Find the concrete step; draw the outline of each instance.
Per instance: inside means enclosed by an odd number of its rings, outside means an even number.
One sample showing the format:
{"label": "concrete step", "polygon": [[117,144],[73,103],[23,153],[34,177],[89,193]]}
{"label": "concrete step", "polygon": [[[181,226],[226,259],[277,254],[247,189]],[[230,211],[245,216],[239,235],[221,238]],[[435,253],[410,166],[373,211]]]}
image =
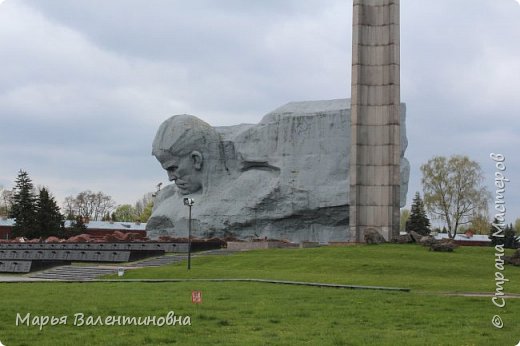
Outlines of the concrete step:
{"label": "concrete step", "polygon": [[[64,266],[55,267],[44,271],[32,273],[29,277],[32,278],[46,279],[63,280],[92,280],[104,275],[117,273],[117,266],[110,267],[94,266],[80,266],[66,265]],[[128,263],[127,265],[133,268],[153,267],[157,267],[170,264],[182,262],[187,260],[187,255],[162,255],[164,256],[155,257],[132,263]],[[192,255],[194,258],[196,255]],[[120,266],[124,268],[126,266]]]}
{"label": "concrete step", "polygon": [[85,280],[94,279],[100,276],[115,273],[117,272],[117,269],[113,268],[88,267],[70,266],[61,266],[44,271],[35,273],[30,275],[29,277],[34,278],[48,279],[67,280]]}
{"label": "concrete step", "polygon": [[186,259],[188,257],[184,256],[173,256],[169,255],[171,256],[163,256],[152,258],[138,262],[134,264],[131,265],[134,267],[155,267],[173,263],[177,263],[182,261]]}

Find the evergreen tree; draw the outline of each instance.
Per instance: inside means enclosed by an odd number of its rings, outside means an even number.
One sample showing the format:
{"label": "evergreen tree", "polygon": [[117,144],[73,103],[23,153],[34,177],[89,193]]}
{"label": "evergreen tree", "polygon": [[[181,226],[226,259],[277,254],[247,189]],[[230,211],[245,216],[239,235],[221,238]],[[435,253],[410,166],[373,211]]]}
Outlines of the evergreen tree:
{"label": "evergreen tree", "polygon": [[431,232],[430,227],[430,221],[427,216],[425,211],[423,202],[418,191],[416,193],[412,203],[411,212],[408,220],[406,223],[406,232],[414,231],[422,235],[427,235]]}
{"label": "evergreen tree", "polygon": [[27,172],[20,170],[17,178],[12,201],[12,205],[9,217],[15,219],[15,223],[13,227],[13,236],[17,237],[21,236],[28,237],[32,235],[37,230],[36,207],[36,198],[33,193],[33,184]]}
{"label": "evergreen tree", "polygon": [[512,224],[509,224],[504,230],[504,247],[514,249],[518,248],[519,242],[516,236],[516,234],[515,229],[514,229]]}
{"label": "evergreen tree", "polygon": [[[519,247],[519,240],[516,236],[515,230],[512,224],[506,225],[500,224],[498,220],[495,218],[490,228],[489,234],[489,238],[493,246],[498,245],[502,245],[506,248],[510,248],[514,249]],[[493,234],[497,234],[494,237]]]}
{"label": "evergreen tree", "polygon": [[503,241],[501,237],[494,236],[492,235],[496,233],[499,234],[503,234],[498,230],[502,229],[494,226],[498,224],[498,220],[495,217],[490,227],[489,233],[489,237],[488,237],[491,241],[492,245],[494,246],[498,244],[503,244]]}
{"label": "evergreen tree", "polygon": [[46,188],[42,188],[40,191],[37,206],[37,213],[36,218],[37,220],[38,232],[32,235],[34,237],[41,237],[56,236],[62,233],[64,226],[64,219],[56,202],[53,196],[51,196]]}

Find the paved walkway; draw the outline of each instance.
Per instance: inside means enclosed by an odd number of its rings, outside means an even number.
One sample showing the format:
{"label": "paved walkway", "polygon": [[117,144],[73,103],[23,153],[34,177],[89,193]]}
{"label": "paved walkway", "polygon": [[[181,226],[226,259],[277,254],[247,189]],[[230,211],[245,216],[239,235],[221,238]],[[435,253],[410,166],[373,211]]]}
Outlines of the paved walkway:
{"label": "paved walkway", "polygon": [[18,275],[0,275],[0,283],[5,282],[24,282],[43,281],[47,281],[49,280],[38,279],[27,277],[28,276]]}
{"label": "paved walkway", "polygon": [[310,286],[318,287],[337,288],[350,289],[373,290],[399,291],[404,292],[410,292],[409,288],[374,286],[368,286],[352,285],[328,283],[307,282],[280,280],[265,279],[243,278],[214,278],[212,279],[114,279],[116,280],[108,279],[104,279],[96,280],[96,282],[134,282],[157,283],[162,283],[169,282],[173,283],[178,282],[244,282],[265,283],[289,285]]}
{"label": "paved walkway", "polygon": [[[449,296],[455,296],[474,297],[495,297],[495,293],[483,292],[455,292],[453,293],[444,293],[444,295]],[[504,293],[504,295],[499,297],[508,298],[515,298],[520,299],[520,294],[512,293]]]}

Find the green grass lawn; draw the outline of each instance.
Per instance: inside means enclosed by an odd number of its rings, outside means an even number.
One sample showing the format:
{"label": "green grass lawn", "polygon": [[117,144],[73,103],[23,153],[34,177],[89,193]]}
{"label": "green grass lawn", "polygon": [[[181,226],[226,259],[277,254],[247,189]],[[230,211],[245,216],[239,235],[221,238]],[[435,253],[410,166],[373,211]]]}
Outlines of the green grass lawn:
{"label": "green grass lawn", "polygon": [[[228,256],[208,256],[192,258],[192,270],[187,272],[185,264],[128,271],[123,279],[138,278],[253,278],[379,286],[407,287],[417,292],[495,292],[495,250],[491,247],[462,247],[451,253],[429,252],[427,248],[415,245],[387,245],[375,246],[324,247],[311,249],[279,249],[251,251],[238,253]],[[520,268],[510,266],[506,266],[505,274],[513,284],[507,286],[506,291],[510,293],[520,293]]]}
{"label": "green grass lawn", "polygon": [[[83,283],[1,283],[0,340],[4,345],[287,345],[516,345],[520,339],[520,299],[508,299],[506,307],[501,309],[493,305],[489,297],[446,297],[442,292],[466,291],[477,292],[494,292],[494,250],[490,248],[458,248],[455,253],[432,253],[419,246],[397,245],[333,248],[268,250],[239,253],[228,256],[208,256],[193,259],[191,272],[187,272],[185,263],[126,272],[125,278],[260,278],[366,285],[412,287],[411,293],[399,292],[367,291],[258,283],[226,282],[137,283],[133,282]],[[192,318],[190,326],[73,326],[73,314],[78,313],[94,316],[164,316],[170,311]],[[16,314],[24,315],[29,312],[34,316],[68,316],[68,325],[52,326],[15,326]],[[504,286],[505,293],[520,293],[520,268],[507,266],[503,274],[511,281]],[[197,306],[191,303],[191,290],[202,290],[203,303]],[[503,318],[505,328],[499,329],[492,326],[491,319],[497,313]]]}

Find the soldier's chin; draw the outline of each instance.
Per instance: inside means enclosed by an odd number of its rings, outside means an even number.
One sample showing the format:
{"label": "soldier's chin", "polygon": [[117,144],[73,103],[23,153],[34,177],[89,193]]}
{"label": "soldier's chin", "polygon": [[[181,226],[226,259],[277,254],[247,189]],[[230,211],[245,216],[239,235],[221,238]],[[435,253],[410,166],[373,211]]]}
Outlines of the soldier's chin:
{"label": "soldier's chin", "polygon": [[184,185],[179,186],[177,185],[178,190],[181,195],[187,195],[191,193],[189,189]]}
{"label": "soldier's chin", "polygon": [[179,188],[179,193],[182,195],[187,195],[191,193],[188,189],[183,188]]}

